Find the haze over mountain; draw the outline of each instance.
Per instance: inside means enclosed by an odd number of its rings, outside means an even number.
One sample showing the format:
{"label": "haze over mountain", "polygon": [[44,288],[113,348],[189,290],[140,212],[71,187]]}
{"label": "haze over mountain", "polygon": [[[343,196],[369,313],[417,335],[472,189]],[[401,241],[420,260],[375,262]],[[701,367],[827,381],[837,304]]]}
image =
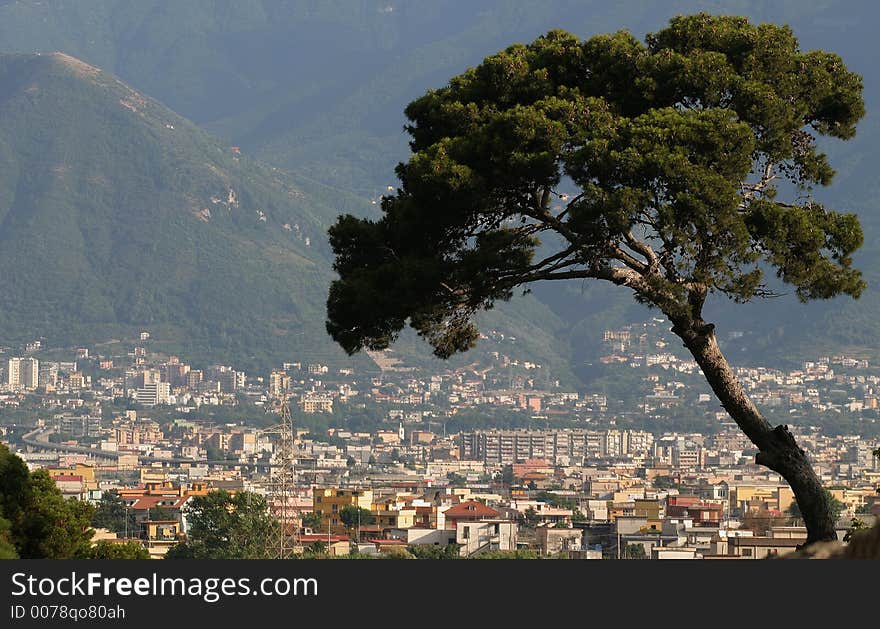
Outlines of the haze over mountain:
{"label": "haze over mountain", "polygon": [[[149,330],[164,347],[180,348],[187,356],[266,368],[297,358],[341,360],[344,356],[324,331],[324,303],[332,272],[326,228],[340,209],[299,188],[291,175],[243,156],[239,148],[225,145],[185,119],[106,72],[63,53],[0,55],[0,266],[0,328],[4,342],[44,337],[51,343],[96,342]],[[542,360],[552,359],[560,349],[552,346],[536,354]],[[553,346],[553,336],[533,339]],[[515,311],[514,319],[529,315]]]}
{"label": "haze over mountain", "polygon": [[333,210],[316,203],[274,170],[240,156],[191,123],[106,73],[65,54],[0,56],[0,266],[0,325],[6,338],[45,336],[52,340],[101,340],[145,326],[162,330],[163,336],[244,355],[267,349],[266,336],[289,348],[291,336],[299,346],[311,344],[321,327],[324,295],[321,288],[330,278],[323,228]]}
{"label": "haze over mountain", "polygon": [[[874,314],[880,306],[879,186],[872,166],[880,156],[880,129],[874,115],[880,108],[880,72],[875,63],[874,29],[880,10],[869,1],[769,2],[758,0],[650,3],[559,0],[513,3],[496,0],[359,0],[206,0],[198,2],[99,0],[84,2],[0,0],[0,50],[26,52],[61,50],[116,73],[143,93],[149,94],[226,140],[216,143],[218,155],[239,168],[252,167],[270,179],[278,173],[247,161],[249,154],[296,173],[301,229],[322,230],[340,211],[371,212],[375,198],[393,181],[393,165],[407,156],[402,109],[410,100],[514,41],[529,41],[549,29],[561,27],[583,37],[626,28],[638,35],[661,28],[671,15],[701,10],[749,15],[752,19],[789,23],[805,48],[821,48],[839,53],[850,68],[864,75],[868,113],[854,141],[828,145],[838,175],[830,188],[815,194],[837,209],[859,212],[866,232],[866,244],[857,260],[871,286],[859,302],[843,299],[803,306],[790,297],[729,309],[725,301],[712,302],[722,340],[728,330],[753,331],[729,346],[735,360],[777,359],[848,347],[880,348],[880,324]],[[624,293],[605,286],[537,286],[534,300],[502,308],[501,316],[543,327],[533,344],[578,370],[581,362],[591,359],[602,328],[651,316]],[[323,338],[323,287],[314,287],[311,297],[297,300],[293,318],[311,321],[314,336]],[[0,314],[4,330],[18,329],[41,308],[39,303]],[[323,235],[294,251],[304,259],[327,264]],[[245,351],[254,338],[237,334],[240,323],[230,323],[229,348]],[[266,261],[260,256],[230,264],[256,270]],[[100,312],[126,315],[125,307],[95,306]],[[225,149],[234,144],[243,148],[239,163]],[[21,248],[1,253],[4,259],[20,259]],[[329,271],[315,271],[316,282],[328,282]],[[215,300],[217,290],[198,294],[200,299]],[[229,215],[230,227],[245,211]],[[255,305],[241,321],[258,313]],[[141,305],[132,313],[152,312]]]}

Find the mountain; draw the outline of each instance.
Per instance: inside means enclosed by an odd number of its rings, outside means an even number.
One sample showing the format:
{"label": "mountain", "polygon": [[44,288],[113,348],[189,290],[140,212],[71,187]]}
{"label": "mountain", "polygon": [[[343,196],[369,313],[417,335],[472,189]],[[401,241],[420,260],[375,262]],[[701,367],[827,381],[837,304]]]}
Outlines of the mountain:
{"label": "mountain", "polygon": [[44,337],[50,342],[89,342],[148,329],[159,339],[232,357],[248,357],[272,351],[277,357],[315,345],[323,326],[324,287],[330,278],[325,226],[334,211],[306,196],[287,176],[238,154],[183,118],[105,72],[65,54],[0,55],[0,269],[0,325],[5,339]]}
{"label": "mountain", "polygon": [[[43,336],[49,345],[98,342],[113,338],[130,338],[143,329],[151,332],[153,348],[182,352],[189,360],[226,362],[264,370],[289,360],[349,361],[324,331],[325,302],[332,271],[326,228],[346,206],[335,194],[333,206],[322,200],[319,186],[253,160],[108,73],[66,54],[0,54],[0,269],[0,343],[19,342]],[[512,335],[552,316],[534,300],[522,302],[487,320]],[[564,372],[561,350],[551,333],[535,330],[520,344],[529,359],[553,363]],[[429,362],[423,347],[408,340],[411,357]],[[355,359],[371,365],[365,355]]]}
{"label": "mountain", "polygon": [[[86,2],[45,0],[38,2],[0,2],[0,50],[11,52],[65,52],[112,72],[212,132],[275,165],[290,168],[326,184],[370,197],[394,182],[393,166],[407,155],[403,113],[406,103],[515,41],[528,41],[553,28],[563,28],[584,37],[626,28],[638,36],[660,28],[675,14],[703,11],[749,15],[754,20],[790,23],[806,48],[821,47],[837,51],[857,71],[876,77],[872,30],[880,15],[880,7],[869,0],[823,0],[806,3],[793,0],[669,0],[665,2],[580,0],[202,0],[181,3],[175,0],[90,0]],[[869,95],[876,96],[876,86],[868,80]]]}
{"label": "mountain", "polygon": [[[803,306],[790,296],[734,308],[721,299],[708,304],[733,359],[779,361],[844,349],[880,351],[880,322],[874,314],[880,306],[880,191],[873,171],[880,154],[880,67],[875,62],[874,28],[880,8],[868,0],[823,0],[807,3],[790,0],[672,0],[658,4],[632,0],[609,3],[596,0],[405,0],[202,0],[182,3],[171,0],[119,0],[0,2],[0,50],[24,52],[64,51],[113,72],[139,90],[152,95],[246,154],[295,173],[296,188],[317,202],[313,211],[327,219],[344,210],[368,215],[377,196],[394,183],[393,165],[408,156],[402,111],[409,101],[514,41],[529,41],[549,29],[562,27],[583,37],[625,28],[639,36],[662,27],[672,15],[700,11],[747,15],[756,20],[790,24],[805,49],[820,48],[840,53],[848,66],[864,76],[868,113],[854,140],[827,146],[838,175],[830,188],[815,193],[834,208],[859,213],[866,231],[866,245],[856,258],[870,285],[860,301],[840,299]],[[652,315],[623,292],[589,284],[536,286],[533,300],[506,307],[492,321],[506,320],[531,340],[534,350],[576,370],[593,359],[602,327],[642,320]],[[747,332],[739,339],[725,339],[725,330]]]}

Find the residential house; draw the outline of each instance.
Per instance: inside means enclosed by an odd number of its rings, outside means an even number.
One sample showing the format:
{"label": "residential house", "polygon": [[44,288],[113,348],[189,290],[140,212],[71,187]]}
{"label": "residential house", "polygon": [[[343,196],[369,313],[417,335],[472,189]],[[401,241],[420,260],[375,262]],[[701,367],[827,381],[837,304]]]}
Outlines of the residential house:
{"label": "residential house", "polygon": [[456,531],[456,543],[460,545],[460,553],[462,557],[471,557],[482,553],[496,551],[509,552],[517,550],[517,523],[507,520],[487,520],[479,521],[457,520]]}
{"label": "residential house", "polygon": [[560,528],[544,526],[540,526],[535,529],[536,537],[536,542],[542,555],[553,555],[564,552],[581,550],[583,542],[583,530],[574,528]]}

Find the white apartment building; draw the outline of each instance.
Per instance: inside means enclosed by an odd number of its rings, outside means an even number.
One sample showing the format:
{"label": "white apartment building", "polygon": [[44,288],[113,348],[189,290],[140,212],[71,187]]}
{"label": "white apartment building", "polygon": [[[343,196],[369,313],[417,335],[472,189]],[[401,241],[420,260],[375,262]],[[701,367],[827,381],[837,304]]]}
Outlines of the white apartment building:
{"label": "white apartment building", "polygon": [[32,358],[24,358],[17,357],[8,359],[7,382],[10,388],[18,388],[28,390],[35,390],[39,384],[39,360]]}

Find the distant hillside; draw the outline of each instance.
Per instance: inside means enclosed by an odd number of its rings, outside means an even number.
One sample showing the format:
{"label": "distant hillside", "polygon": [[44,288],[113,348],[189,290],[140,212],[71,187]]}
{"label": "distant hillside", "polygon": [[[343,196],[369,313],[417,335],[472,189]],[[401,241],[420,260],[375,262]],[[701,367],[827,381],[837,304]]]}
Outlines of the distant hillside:
{"label": "distant hillside", "polygon": [[[530,41],[551,28],[563,28],[584,37],[625,28],[639,36],[662,27],[674,14],[707,11],[748,15],[756,20],[790,23],[806,47],[827,47],[840,53],[856,71],[876,75],[874,31],[880,17],[880,7],[869,0],[825,0],[806,2],[791,0],[668,0],[663,2],[586,0],[207,0],[192,3],[173,0],[89,0],[85,2],[46,0],[39,2],[0,2],[0,50],[10,52],[64,51],[114,73],[200,125],[276,165],[293,168],[320,181],[370,196],[393,182],[393,166],[407,154],[402,108],[411,100],[514,41]],[[868,80],[869,98],[878,93]]]}
{"label": "distant hillside", "polygon": [[0,269],[0,327],[4,341],[44,336],[51,342],[100,340],[146,327],[161,339],[236,357],[263,353],[286,356],[321,343],[325,285],[329,278],[324,226],[333,212],[315,202],[279,173],[236,154],[191,123],[104,72],[65,54],[0,56]]}
{"label": "distant hillside", "polygon": [[[189,359],[222,361],[264,370],[287,359],[349,361],[324,331],[325,302],[332,271],[325,229],[344,206],[329,206],[321,200],[321,187],[306,181],[306,192],[291,175],[253,161],[152,99],[132,89],[113,76],[64,53],[0,56],[0,270],[0,345],[45,337],[48,344],[93,342],[132,337],[143,328],[151,332],[155,348],[184,352]],[[530,327],[539,320],[545,328],[552,316],[534,300],[523,300],[523,307],[490,318],[490,324],[524,337],[520,344],[524,356],[556,365],[556,377],[565,376],[566,362],[551,333]],[[410,343],[413,357],[426,354]],[[373,364],[365,355],[359,357],[362,364]]]}

